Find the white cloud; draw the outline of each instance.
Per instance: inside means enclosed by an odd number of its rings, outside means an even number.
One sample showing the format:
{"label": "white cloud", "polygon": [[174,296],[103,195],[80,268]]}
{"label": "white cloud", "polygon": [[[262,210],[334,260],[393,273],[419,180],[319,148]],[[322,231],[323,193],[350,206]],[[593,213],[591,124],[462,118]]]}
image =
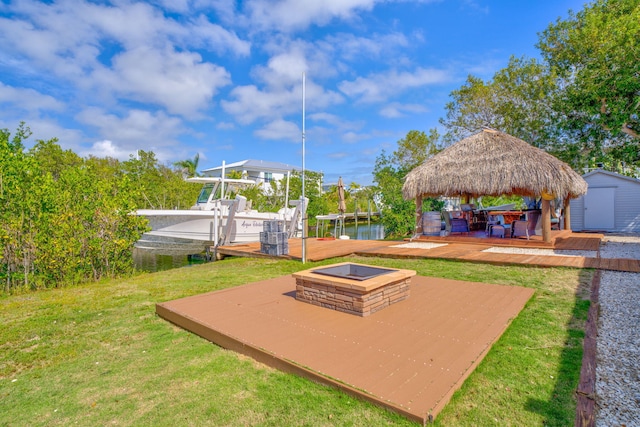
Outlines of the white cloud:
{"label": "white cloud", "polygon": [[83,156],[87,156],[92,155],[96,157],[109,157],[118,159],[123,160],[127,160],[131,154],[135,154],[135,150],[123,149],[115,144],[111,141],[107,140],[99,141],[92,144],[92,146],[79,154]]}
{"label": "white cloud", "polygon": [[255,134],[262,139],[272,140],[289,141],[294,142],[301,141],[301,130],[297,125],[291,122],[279,119],[269,123],[265,126],[255,131]]}
{"label": "white cloud", "polygon": [[314,1],[284,0],[254,0],[247,2],[247,8],[252,24],[263,30],[274,29],[284,32],[305,28],[312,24],[323,26],[335,19],[346,20],[356,19],[358,13],[372,10],[377,0],[336,0]]}
{"label": "white cloud", "polygon": [[63,103],[48,95],[42,94],[31,88],[18,88],[6,85],[0,82],[0,104],[6,103],[13,109],[31,111],[31,112],[44,110],[49,111],[61,111],[64,107]]}
{"label": "white cloud", "polygon": [[200,39],[205,47],[221,54],[228,52],[245,57],[249,55],[251,51],[251,45],[248,41],[242,40],[233,32],[225,29],[219,25],[211,23],[205,16],[202,15],[189,26],[183,27],[182,32],[184,45],[195,44],[195,36]]}
{"label": "white cloud", "polygon": [[304,53],[299,49],[294,48],[293,50],[275,55],[269,59],[266,67],[257,67],[252,73],[271,87],[284,87],[301,82],[302,73],[308,71],[309,69]]}
{"label": "white cloud", "polygon": [[359,130],[366,126],[366,120],[344,120],[341,116],[324,112],[321,112],[308,115],[308,122],[316,122],[314,123],[325,122],[331,126],[328,128],[314,126],[312,130],[314,138],[320,141],[334,142],[336,134],[350,132]]}
{"label": "white cloud", "polygon": [[141,48],[125,52],[114,58],[112,70],[104,68],[94,74],[93,79],[102,87],[107,87],[123,96],[143,102],[152,102],[165,108],[171,113],[187,116],[193,115],[209,104],[219,88],[230,83],[230,76],[225,69],[209,63],[203,63],[199,54],[186,52],[176,52],[171,49],[162,52],[146,48]]}
{"label": "white cloud", "polygon": [[336,127],[343,127],[346,123],[341,117],[337,115],[324,112],[317,113],[311,114],[307,117],[311,120],[318,122],[322,121]]}
{"label": "white cloud", "polygon": [[340,64],[336,65],[336,59],[334,49],[325,43],[322,47],[319,43],[312,43],[299,39],[290,39],[286,36],[281,35],[270,39],[262,48],[271,56],[266,65],[255,67],[251,73],[256,78],[272,86],[279,86],[299,82],[302,72],[306,72],[310,76],[316,79],[335,77],[337,73],[337,69],[343,67]]}
{"label": "white cloud", "polygon": [[353,81],[344,81],[338,85],[339,89],[347,95],[353,98],[359,98],[360,101],[370,103],[383,101],[399,94],[406,90],[447,82],[450,78],[449,74],[444,70],[430,69],[420,67],[413,72],[400,72],[393,70],[385,73],[373,74],[368,77],[359,77]]}
{"label": "white cloud", "polygon": [[185,13],[189,11],[190,6],[190,0],[157,0],[155,1],[165,9],[172,11],[181,13]]}
{"label": "white cloud", "polygon": [[343,134],[341,137],[342,140],[347,143],[350,144],[356,143],[360,141],[369,139],[370,135],[366,134],[358,133],[351,131]]}
{"label": "white cloud", "polygon": [[[301,113],[301,72],[307,75],[306,128],[310,162],[321,165],[329,151],[335,159],[351,153],[348,159],[326,163],[317,169],[334,168],[343,172],[369,166],[364,154],[388,142],[390,147],[406,133],[406,123],[433,121],[431,108],[446,102],[446,95],[470,73],[486,79],[506,63],[505,47],[489,33],[481,32],[487,19],[475,20],[466,15],[481,12],[486,1],[399,0],[13,0],[0,2],[0,127],[12,129],[23,119],[40,139],[59,137],[61,145],[77,152],[122,157],[138,149],[153,150],[159,159],[191,159],[200,145],[213,157],[243,158],[268,154],[273,140],[300,141]],[[447,21],[461,15],[471,31],[483,36],[473,40],[460,39],[455,24],[437,28],[430,24],[438,20]],[[442,2],[438,8],[423,7],[433,1]]]}
{"label": "white cloud", "polygon": [[[12,56],[17,61],[33,61],[32,68],[41,70],[45,70],[54,75],[62,75],[70,79],[77,78],[82,75],[83,68],[96,66],[98,50],[91,45],[91,36],[84,33],[83,29],[64,17],[57,18],[51,17],[57,25],[52,28],[41,28],[37,22],[32,22],[15,19],[0,18],[0,42],[6,55]],[[77,30],[78,38],[67,33],[71,27]],[[60,33],[55,34],[60,26]],[[84,40],[77,40],[84,36]]]}
{"label": "white cloud", "polygon": [[474,0],[463,0],[462,4],[463,3],[465,7],[462,9],[469,11],[470,9],[471,14],[475,15],[478,13],[485,14],[483,15],[488,15],[490,12],[489,6],[482,6],[478,1]]}
{"label": "white cloud", "polygon": [[99,133],[109,139],[112,144],[118,147],[120,152],[130,152],[141,149],[158,153],[162,148],[168,149],[177,144],[177,136],[183,131],[182,122],[177,118],[169,116],[161,112],[155,113],[139,110],[130,110],[125,117],[120,117],[97,108],[90,108],[83,111],[76,117],[80,122],[97,128]]}
{"label": "white cloud", "polygon": [[30,117],[27,122],[24,117],[16,119],[8,119],[4,116],[0,121],[0,129],[8,129],[13,136],[21,121],[25,120],[25,125],[31,130],[32,134],[28,139],[24,141],[24,145],[29,148],[34,145],[37,140],[49,140],[56,137],[60,146],[64,149],[70,149],[77,153],[79,152],[79,148],[84,136],[80,130],[64,127],[53,120],[45,118],[35,117]]}
{"label": "white cloud", "polygon": [[384,117],[392,118],[396,118],[404,116],[408,113],[416,114],[419,113],[424,113],[429,111],[425,106],[418,104],[402,104],[397,102],[393,102],[383,107],[380,111],[380,115]]}
{"label": "white cloud", "polygon": [[235,125],[234,123],[226,122],[220,122],[216,125],[216,129],[225,130],[230,130],[235,129]]}
{"label": "white cloud", "polygon": [[[300,80],[298,83],[288,88],[280,88],[260,90],[255,85],[245,86],[239,86],[232,90],[231,95],[232,100],[220,102],[225,111],[235,116],[236,120],[243,124],[249,124],[259,119],[273,120],[290,114],[301,113],[302,97],[302,84]],[[306,94],[308,101],[307,108],[314,110],[325,108],[329,105],[333,105],[344,101],[340,95],[331,91],[325,91],[322,87],[307,80],[306,89]]]}
{"label": "white cloud", "polygon": [[348,33],[332,34],[318,44],[324,49],[329,49],[336,52],[336,56],[343,60],[351,61],[362,58],[369,60],[372,58],[379,58],[386,54],[390,57],[395,58],[398,50],[406,48],[410,44],[410,40],[404,34],[397,32],[393,32],[388,34],[374,34],[368,37],[363,37]]}
{"label": "white cloud", "polygon": [[260,118],[272,118],[284,115],[293,111],[294,107],[294,96],[291,90],[284,90],[277,93],[259,90],[257,86],[253,85],[246,86],[238,86],[231,91],[230,97],[232,100],[225,100],[221,101],[222,108],[227,112],[235,116],[236,120],[242,124],[249,124]]}
{"label": "white cloud", "polygon": [[196,49],[223,54],[230,53],[246,57],[250,52],[250,43],[242,40],[235,34],[210,21],[203,15],[192,17],[188,15],[182,16],[180,21],[165,16],[163,12],[149,4],[121,2],[115,6],[81,1],[63,1],[50,4],[31,1],[24,1],[7,6],[14,15],[9,19],[0,17],[0,43],[4,51],[0,56],[10,58],[13,63],[25,62],[31,64],[30,74],[45,73],[48,79],[59,79],[74,86],[68,90],[91,90],[94,96],[116,95],[127,100],[149,102],[166,107],[171,113],[191,115],[208,106],[220,87],[231,83],[229,73],[221,66],[205,61]]}

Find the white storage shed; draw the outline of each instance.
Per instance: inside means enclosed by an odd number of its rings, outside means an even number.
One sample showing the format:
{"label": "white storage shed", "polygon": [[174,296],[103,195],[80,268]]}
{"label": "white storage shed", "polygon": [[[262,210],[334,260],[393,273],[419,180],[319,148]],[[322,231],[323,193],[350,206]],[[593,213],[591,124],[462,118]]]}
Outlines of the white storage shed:
{"label": "white storage shed", "polygon": [[581,197],[571,200],[571,229],[575,231],[600,231],[630,233],[640,233],[640,180],[604,170],[594,170],[582,176],[588,184],[587,193]]}

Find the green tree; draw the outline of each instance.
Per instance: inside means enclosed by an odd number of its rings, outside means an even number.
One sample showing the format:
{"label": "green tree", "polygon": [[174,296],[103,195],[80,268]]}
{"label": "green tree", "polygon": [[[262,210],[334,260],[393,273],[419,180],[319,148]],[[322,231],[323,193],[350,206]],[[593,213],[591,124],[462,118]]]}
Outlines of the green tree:
{"label": "green tree", "polygon": [[485,127],[500,129],[504,126],[503,119],[498,111],[499,100],[491,83],[485,83],[482,79],[470,75],[462,87],[451,92],[449,96],[453,99],[445,105],[446,117],[440,119],[440,123],[446,128],[447,132],[444,137],[448,145],[473,134]]}
{"label": "green tree", "polygon": [[502,118],[502,129],[506,132],[523,140],[536,147],[543,149],[551,145],[557,136],[556,126],[557,122],[552,100],[557,92],[557,77],[548,67],[534,59],[517,58],[511,57],[507,67],[497,72],[493,78],[492,85],[498,94],[498,107],[497,112]]}
{"label": "green tree", "polygon": [[121,169],[124,174],[128,175],[130,180],[140,190],[140,196],[136,203],[139,208],[164,209],[187,209],[193,205],[200,190],[200,185],[184,181],[180,171],[175,171],[159,163],[154,153],[139,150],[136,156],[130,156],[129,160],[121,164]]}
{"label": "green tree", "polygon": [[376,212],[375,200],[378,193],[378,188],[375,186],[367,186],[365,187],[358,187],[357,191],[353,195],[359,211],[365,211],[369,209],[373,212]]}
{"label": "green tree", "polygon": [[197,170],[199,163],[200,153],[196,153],[193,159],[187,159],[179,161],[174,162],[173,165],[179,169],[185,179],[190,177],[194,177],[199,176]]}
{"label": "green tree", "polygon": [[636,0],[596,0],[577,13],[570,12],[569,18],[550,25],[540,36],[538,46],[547,62],[560,77],[563,88],[554,99],[554,108],[558,113],[562,133],[552,152],[567,162],[575,168],[594,167],[596,163],[604,163],[607,168],[634,175],[640,173],[640,80],[638,76],[640,72],[640,3]]}
{"label": "green tree", "polygon": [[[387,235],[399,237],[411,235],[415,228],[415,216],[416,206],[413,200],[407,201],[403,199],[402,188],[406,174],[442,149],[440,136],[436,129],[431,129],[428,136],[423,132],[415,130],[409,131],[405,137],[397,142],[398,147],[390,157],[384,151],[376,160],[374,171],[374,181],[377,187],[377,191],[382,200],[382,221]],[[423,202],[423,209],[440,211],[444,203],[436,199],[427,198]]]}
{"label": "green tree", "polygon": [[377,158],[373,174],[375,183],[382,200],[382,214],[381,221],[384,226],[386,235],[396,237],[411,235],[415,226],[415,204],[413,200],[408,201],[403,199],[402,192],[402,186],[404,182],[404,178],[409,171],[399,166],[393,157],[389,156],[383,151]]}
{"label": "green tree", "polygon": [[54,138],[47,141],[40,140],[29,150],[29,154],[34,157],[35,161],[40,167],[43,172],[50,173],[54,179],[58,179],[63,170],[72,167],[82,165],[83,159],[71,150],[63,150],[58,143],[58,139]]}
{"label": "green tree", "polygon": [[7,130],[0,131],[0,276],[5,293],[15,290],[60,286],[127,274],[132,271],[131,249],[146,227],[146,220],[130,213],[136,209],[137,187],[131,183],[129,176],[119,171],[117,162],[98,162],[94,159],[84,160],[58,146],[55,139],[37,142],[29,152],[25,152],[23,141],[31,135],[29,129],[21,124],[12,139]]}
{"label": "green tree", "polygon": [[493,128],[520,138],[539,148],[547,147],[556,136],[552,100],[557,89],[555,75],[546,67],[535,60],[511,57],[507,67],[497,72],[491,81],[485,82],[480,78],[469,76],[465,84],[450,94],[452,101],[446,104],[446,118],[439,120],[447,130],[444,140],[448,143],[452,143],[478,132],[483,128]]}
{"label": "green tree", "polygon": [[422,131],[412,130],[407,133],[406,137],[397,142],[398,148],[393,154],[393,157],[397,163],[406,169],[410,170],[419,165],[435,154],[440,151],[440,136],[436,128],[429,130],[429,136]]}
{"label": "green tree", "polygon": [[[309,204],[307,208],[307,217],[313,222],[316,216],[326,213],[326,208],[325,201],[322,194],[322,184],[324,176],[322,172],[305,171],[305,195],[309,200]],[[289,199],[292,200],[299,199],[302,194],[302,176],[301,172],[293,171],[290,180],[290,194]],[[284,188],[281,182],[280,187]]]}
{"label": "green tree", "polygon": [[541,34],[538,46],[547,62],[564,78],[565,88],[561,99],[563,111],[567,114],[568,124],[583,129],[586,125],[602,127],[614,134],[622,132],[635,138],[640,138],[640,120],[638,113],[640,106],[640,81],[638,77],[640,70],[640,3],[636,0],[598,0],[585,6],[583,10],[577,13],[570,12],[569,18],[551,25]]}
{"label": "green tree", "polygon": [[38,211],[37,202],[44,203],[42,199],[38,199],[39,191],[38,181],[41,177],[34,159],[25,154],[23,141],[31,136],[31,130],[21,122],[13,137],[6,129],[0,131],[0,277],[4,283],[4,288],[7,293],[11,288],[19,286],[30,287],[33,268],[33,261],[35,256],[35,233],[37,229],[37,217],[34,212]]}

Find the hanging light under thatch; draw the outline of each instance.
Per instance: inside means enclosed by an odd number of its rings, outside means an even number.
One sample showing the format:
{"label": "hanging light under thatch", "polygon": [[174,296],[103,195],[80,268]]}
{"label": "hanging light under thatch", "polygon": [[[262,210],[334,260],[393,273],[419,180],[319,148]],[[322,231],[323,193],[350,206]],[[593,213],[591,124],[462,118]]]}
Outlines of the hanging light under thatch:
{"label": "hanging light under thatch", "polygon": [[464,194],[476,197],[487,195],[495,196],[504,195],[514,195],[563,199],[576,198],[586,193],[587,185],[583,178],[562,161],[540,149],[534,147],[522,140],[502,132],[486,129],[454,144],[426,161],[408,174],[403,185],[403,197],[408,200],[419,197],[440,196],[458,196]]}

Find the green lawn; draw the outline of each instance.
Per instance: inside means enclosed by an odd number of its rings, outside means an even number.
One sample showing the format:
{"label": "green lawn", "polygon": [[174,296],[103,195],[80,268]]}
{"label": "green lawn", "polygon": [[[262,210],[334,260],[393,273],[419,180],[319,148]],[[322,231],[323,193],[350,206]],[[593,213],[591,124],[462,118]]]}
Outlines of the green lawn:
{"label": "green lawn", "polygon": [[436,420],[436,425],[516,425],[572,425],[575,414],[574,390],[579,378],[584,324],[588,307],[588,289],[593,272],[587,270],[490,266],[448,261],[345,258],[302,266],[300,262],[229,258],[223,261],[73,288],[0,297],[0,426],[38,425],[199,426],[246,426],[250,425],[295,426],[339,425],[344,426],[415,425],[402,417],[323,386],[272,369],[214,345],[155,316],[155,303],[287,274],[316,265],[352,260],[364,263],[416,270],[420,275],[530,287],[537,289],[535,295]]}

